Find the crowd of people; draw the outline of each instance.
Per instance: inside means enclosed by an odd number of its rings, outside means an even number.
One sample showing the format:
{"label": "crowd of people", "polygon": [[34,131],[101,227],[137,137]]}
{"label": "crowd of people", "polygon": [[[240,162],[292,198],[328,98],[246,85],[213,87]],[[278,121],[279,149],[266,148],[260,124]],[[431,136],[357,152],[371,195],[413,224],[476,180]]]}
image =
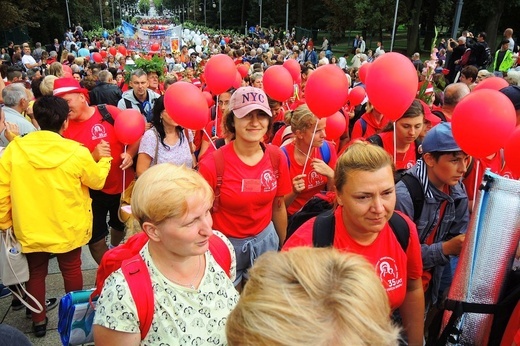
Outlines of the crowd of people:
{"label": "crowd of people", "polygon": [[[258,27],[250,37],[208,37],[190,48],[190,41],[176,52],[161,51],[153,54],[162,64],[135,64],[152,56],[127,51],[119,34],[86,42],[80,37],[80,51],[74,49],[75,34],[42,50],[42,44],[11,46],[2,55],[0,134],[0,230],[12,227],[27,256],[30,274],[27,288],[47,310],[53,308],[57,299],[44,297],[49,256],[56,253],[67,291],[82,289],[79,258],[82,246],[88,244],[93,259],[99,264],[104,254],[124,241],[126,224],[118,218],[122,192],[135,180],[131,204],[133,217],[150,239],[140,253],[151,275],[155,305],[151,329],[145,337],[140,334],[140,321],[124,275],[118,270],[105,281],[94,320],[95,345],[178,343],[248,345],[395,345],[405,342],[411,345],[423,345],[425,329],[424,317],[443,300],[464,242],[478,173],[471,172],[470,158],[455,141],[450,123],[455,106],[480,82],[492,75],[504,78],[514,74],[516,47],[509,28],[492,62],[487,59],[484,32],[474,40],[470,32],[463,32],[458,45],[451,39],[442,41],[425,63],[415,53],[410,62],[417,69],[418,96],[395,122],[376,109],[368,98],[354,107],[346,104],[340,111],[345,120],[345,131],[335,138],[327,136],[327,119],[316,116],[304,101],[308,77],[321,65],[335,64],[343,70],[351,87],[364,86],[359,69],[386,54],[380,41],[373,53],[361,36],[354,39],[352,60],[348,53],[337,60],[326,37],[319,48],[307,37],[296,43],[291,35],[266,35]],[[184,128],[171,117],[164,96],[170,86],[181,80],[205,90],[204,68],[212,55],[228,54],[238,66],[247,66],[239,85],[212,97],[205,129],[196,131]],[[270,98],[263,88],[264,71],[289,59],[297,60],[301,69],[299,85],[291,97],[281,102]],[[146,125],[141,139],[125,144],[116,134],[114,122],[125,108],[139,111]],[[222,233],[233,256],[233,275],[227,276],[208,250],[214,229]],[[314,197],[327,190],[327,209],[288,234],[288,226]],[[479,165],[512,179],[519,179],[496,152]],[[514,105],[520,124],[520,88],[512,77],[509,86],[500,90]],[[45,336],[48,320],[45,311],[30,313],[36,337]],[[418,205],[411,179],[423,191],[422,204]],[[37,213],[31,211],[34,205],[42,206]]]}

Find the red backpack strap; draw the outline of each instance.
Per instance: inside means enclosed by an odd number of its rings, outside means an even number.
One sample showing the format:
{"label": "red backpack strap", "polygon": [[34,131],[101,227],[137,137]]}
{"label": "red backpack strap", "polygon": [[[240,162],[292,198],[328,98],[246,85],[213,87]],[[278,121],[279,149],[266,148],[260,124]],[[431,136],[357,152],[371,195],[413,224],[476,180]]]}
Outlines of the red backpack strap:
{"label": "red backpack strap", "polygon": [[224,167],[225,162],[223,154],[221,149],[217,149],[213,154],[215,163],[216,171],[216,181],[215,194],[213,206],[213,212],[214,212],[218,211],[220,199],[220,190],[223,181]]}
{"label": "red backpack strap", "polygon": [[149,271],[145,263],[140,254],[138,254],[127,260],[123,261],[121,268],[128,285],[136,306],[140,328],[141,336],[141,340],[144,340],[151,326],[154,313],[154,298],[151,279]]}
{"label": "red backpack strap", "polygon": [[220,267],[224,270],[228,277],[231,277],[231,271],[232,259],[231,255],[230,250],[225,242],[219,236],[214,234],[209,239],[209,249],[213,257]]}

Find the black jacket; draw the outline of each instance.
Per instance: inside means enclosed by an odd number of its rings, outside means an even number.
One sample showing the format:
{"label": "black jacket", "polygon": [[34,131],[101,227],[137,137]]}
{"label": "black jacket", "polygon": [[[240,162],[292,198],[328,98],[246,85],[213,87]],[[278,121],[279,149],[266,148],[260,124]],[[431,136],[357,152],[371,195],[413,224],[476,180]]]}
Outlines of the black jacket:
{"label": "black jacket", "polygon": [[117,86],[113,84],[110,84],[102,82],[96,86],[89,92],[90,100],[90,105],[107,104],[112,105],[117,107],[118,102],[122,97],[122,93],[121,89]]}

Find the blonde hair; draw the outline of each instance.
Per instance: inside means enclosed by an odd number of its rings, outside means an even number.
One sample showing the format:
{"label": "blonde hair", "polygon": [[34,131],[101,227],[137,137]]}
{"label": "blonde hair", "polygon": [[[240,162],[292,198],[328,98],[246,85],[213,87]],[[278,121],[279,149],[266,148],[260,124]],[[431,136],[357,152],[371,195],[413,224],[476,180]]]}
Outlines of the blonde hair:
{"label": "blonde hair", "polygon": [[376,145],[358,140],[348,147],[348,149],[338,158],[335,169],[335,184],[337,191],[341,191],[347,182],[347,176],[353,171],[364,171],[373,172],[389,165],[394,172],[394,165],[392,157],[382,148]]}
{"label": "blonde hair", "polygon": [[64,75],[63,65],[59,62],[53,62],[49,67],[49,75],[53,75],[59,78],[63,77]]}
{"label": "blonde hair", "polygon": [[188,211],[188,207],[187,198],[194,196],[200,196],[211,204],[213,201],[213,191],[204,178],[197,172],[183,165],[179,166],[169,163],[165,163],[152,166],[143,173],[136,182],[133,190],[131,204],[132,214],[140,225],[142,226],[144,222],[150,222],[156,225],[160,224],[166,220],[172,218],[182,218]]}
{"label": "blonde hair", "polygon": [[296,133],[297,130],[304,131],[309,128],[313,128],[319,119],[312,113],[306,104],[301,104],[303,105],[298,106],[295,110],[290,112],[290,118],[287,118],[289,124],[290,124],[292,132]]}
{"label": "blonde hair", "polygon": [[250,271],[250,278],[235,308],[228,317],[226,328],[227,339],[230,346],[239,345],[317,345],[398,345],[399,328],[393,325],[390,318],[391,312],[387,295],[371,264],[361,256],[353,254],[343,253],[331,248],[312,248],[302,247],[292,249],[287,252],[269,252],[261,256]]}
{"label": "blonde hair", "polygon": [[41,83],[39,87],[42,94],[42,95],[47,96],[51,96],[53,95],[54,83],[55,80],[59,78],[54,75],[48,75],[46,76],[45,76]]}

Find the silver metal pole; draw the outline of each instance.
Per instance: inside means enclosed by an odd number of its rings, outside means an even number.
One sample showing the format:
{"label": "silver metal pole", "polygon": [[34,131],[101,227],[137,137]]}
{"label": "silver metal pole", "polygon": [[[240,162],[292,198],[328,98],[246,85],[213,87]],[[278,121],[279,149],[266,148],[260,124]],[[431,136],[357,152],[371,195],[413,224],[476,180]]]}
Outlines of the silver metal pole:
{"label": "silver metal pole", "polygon": [[460,21],[461,13],[463,5],[463,0],[458,0],[457,4],[456,15],[454,19],[454,22],[452,30],[452,38],[457,39],[458,29]]}
{"label": "silver metal pole", "polygon": [[99,0],[100,10],[101,26],[103,29],[104,27],[103,20],[103,16],[102,12],[103,8],[102,7],[102,0]]}
{"label": "silver metal pole", "polygon": [[220,31],[222,31],[222,5],[221,7],[222,0],[219,0],[219,5],[220,21]]}
{"label": "silver metal pole", "polygon": [[260,13],[259,16],[259,26],[262,27],[262,0],[259,0]]}
{"label": "silver metal pole", "polygon": [[285,27],[286,33],[287,35],[289,28],[288,30],[289,16],[289,0],[287,0],[286,3],[286,18]]}
{"label": "silver metal pole", "polygon": [[393,27],[391,40],[390,51],[391,52],[393,51],[393,47],[395,38],[396,28],[397,16],[398,12],[399,0],[396,0],[395,14],[394,17]]}
{"label": "silver metal pole", "polygon": [[115,17],[114,4],[114,0],[111,0],[112,11],[113,23],[113,29],[115,30],[116,25],[115,24]]}
{"label": "silver metal pole", "polygon": [[204,22],[205,26],[207,26],[207,22],[206,9],[206,0],[204,0]]}
{"label": "silver metal pole", "polygon": [[68,19],[68,26],[70,29],[71,25],[70,15],[69,11],[68,0],[65,0],[66,4],[67,15]]}

